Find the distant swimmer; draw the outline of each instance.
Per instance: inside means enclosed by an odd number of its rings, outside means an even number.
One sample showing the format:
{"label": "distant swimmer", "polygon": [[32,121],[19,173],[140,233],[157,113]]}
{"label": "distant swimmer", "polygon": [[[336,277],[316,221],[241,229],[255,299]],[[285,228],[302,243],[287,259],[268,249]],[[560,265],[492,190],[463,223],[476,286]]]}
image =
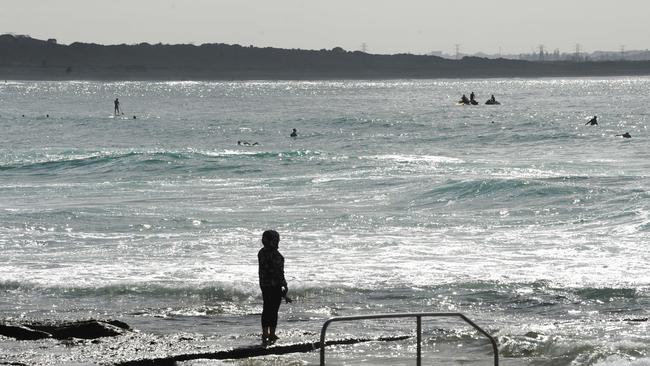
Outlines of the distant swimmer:
{"label": "distant swimmer", "polygon": [[630,136],[629,132],[625,132],[627,133],[620,134],[615,136],[626,138],[631,138],[631,134]]}
{"label": "distant swimmer", "polygon": [[114,102],[114,113],[115,115],[119,115],[120,113],[120,106],[119,108],[120,103],[118,98],[116,98]]}
{"label": "distant swimmer", "polygon": [[134,120],[137,119],[135,115],[133,117]]}
{"label": "distant swimmer", "polygon": [[249,143],[251,142],[245,141],[237,141],[237,144],[240,146],[256,146],[260,144],[257,142]]}
{"label": "distant swimmer", "polygon": [[475,96],[474,92],[471,92],[470,95],[470,99],[469,97],[470,101],[469,99],[470,104],[474,105],[478,105],[479,103],[475,100]]}
{"label": "distant swimmer", "polygon": [[292,133],[291,132],[290,137],[297,137],[298,133],[297,135],[297,129],[293,128]]}
{"label": "distant swimmer", "polygon": [[595,116],[589,120],[585,125],[598,125],[597,118],[597,116]]}
{"label": "distant swimmer", "polygon": [[491,95],[491,98],[487,100],[485,104],[488,105],[498,105],[501,103],[496,100],[494,95]]}

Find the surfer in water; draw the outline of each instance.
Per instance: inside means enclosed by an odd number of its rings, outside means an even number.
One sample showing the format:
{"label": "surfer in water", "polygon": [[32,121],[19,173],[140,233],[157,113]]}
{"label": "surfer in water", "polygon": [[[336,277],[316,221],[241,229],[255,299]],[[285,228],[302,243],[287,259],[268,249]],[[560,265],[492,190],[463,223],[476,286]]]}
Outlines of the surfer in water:
{"label": "surfer in water", "polygon": [[262,334],[262,344],[273,344],[279,337],[275,334],[278,320],[278,311],[283,297],[287,303],[292,301],[287,295],[288,289],[286,280],[284,276],[284,258],[278,250],[280,238],[279,233],[274,230],[268,230],[263,233],[262,238],[263,248],[259,250],[258,254],[259,272],[259,282],[262,293],[263,301],[263,311],[261,316]]}
{"label": "surfer in water", "polygon": [[597,116],[595,116],[589,120],[585,125],[598,125],[597,118]]}
{"label": "surfer in water", "polygon": [[629,132],[625,132],[625,133],[617,135],[615,136],[620,137],[627,138],[631,138],[631,134],[630,136]]}
{"label": "surfer in water", "polygon": [[290,137],[297,137],[297,129],[295,128],[293,128],[292,133],[291,131]]}
{"label": "surfer in water", "polygon": [[237,145],[242,146],[256,146],[260,144],[258,142],[254,142],[252,143],[248,141],[243,141],[239,140],[241,141],[237,141]]}
{"label": "surfer in water", "polygon": [[120,103],[118,98],[116,98],[114,102],[114,113],[116,116],[120,114],[120,106],[119,108]]}

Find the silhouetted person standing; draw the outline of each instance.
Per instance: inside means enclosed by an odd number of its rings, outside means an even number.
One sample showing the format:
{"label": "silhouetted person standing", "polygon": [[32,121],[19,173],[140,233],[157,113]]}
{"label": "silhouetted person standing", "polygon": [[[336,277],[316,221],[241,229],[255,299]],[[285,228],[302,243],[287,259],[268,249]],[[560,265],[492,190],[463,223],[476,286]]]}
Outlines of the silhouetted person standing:
{"label": "silhouetted person standing", "polygon": [[588,121],[585,125],[598,125],[597,118],[597,116],[594,116],[593,118]]}
{"label": "silhouetted person standing", "polygon": [[288,291],[287,283],[284,276],[284,258],[278,250],[280,238],[279,233],[274,230],[268,230],[263,233],[262,238],[263,248],[259,250],[258,254],[259,272],[259,282],[262,293],[263,301],[263,311],[261,316],[262,334],[262,340],[263,344],[273,344],[278,338],[275,333],[278,319],[278,312],[283,296],[288,303],[292,300],[286,296]]}
{"label": "silhouetted person standing", "polygon": [[119,108],[120,103],[118,98],[116,98],[114,102],[114,113],[115,115],[119,115],[120,113],[120,106]]}

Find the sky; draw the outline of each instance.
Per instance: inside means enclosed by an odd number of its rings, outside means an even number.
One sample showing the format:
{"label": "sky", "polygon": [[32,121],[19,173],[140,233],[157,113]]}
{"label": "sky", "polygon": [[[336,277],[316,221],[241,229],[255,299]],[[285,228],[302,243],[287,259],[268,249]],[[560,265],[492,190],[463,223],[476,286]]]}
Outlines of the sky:
{"label": "sky", "polygon": [[104,44],[169,43],[220,43],[288,48],[317,49],[341,47],[347,50],[361,50],[364,44],[368,53],[403,53],[423,54],[438,50],[453,55],[457,44],[461,53],[473,54],[477,52],[510,54],[529,53],[543,45],[548,51],[574,52],[579,43],[581,51],[588,52],[599,50],[645,50],[650,48],[650,0],[420,0],[105,0],[0,0],[0,33],[24,34],[39,39],[56,38],[59,43],[86,42]]}

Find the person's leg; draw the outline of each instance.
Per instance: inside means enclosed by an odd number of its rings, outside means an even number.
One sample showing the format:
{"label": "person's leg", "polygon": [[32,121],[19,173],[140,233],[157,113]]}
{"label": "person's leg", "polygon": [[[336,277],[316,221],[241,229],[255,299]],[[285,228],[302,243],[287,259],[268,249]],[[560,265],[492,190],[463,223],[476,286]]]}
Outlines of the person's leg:
{"label": "person's leg", "polygon": [[278,339],[277,335],[275,334],[277,326],[278,317],[278,313],[282,298],[282,291],[281,287],[275,287],[270,291],[269,298],[269,322],[268,324],[270,328],[268,338],[272,342]]}
{"label": "person's leg", "polygon": [[262,340],[265,344],[269,339],[271,320],[272,312],[270,307],[271,301],[271,297],[272,289],[266,288],[262,288],[263,305],[263,309],[261,317],[262,335]]}

